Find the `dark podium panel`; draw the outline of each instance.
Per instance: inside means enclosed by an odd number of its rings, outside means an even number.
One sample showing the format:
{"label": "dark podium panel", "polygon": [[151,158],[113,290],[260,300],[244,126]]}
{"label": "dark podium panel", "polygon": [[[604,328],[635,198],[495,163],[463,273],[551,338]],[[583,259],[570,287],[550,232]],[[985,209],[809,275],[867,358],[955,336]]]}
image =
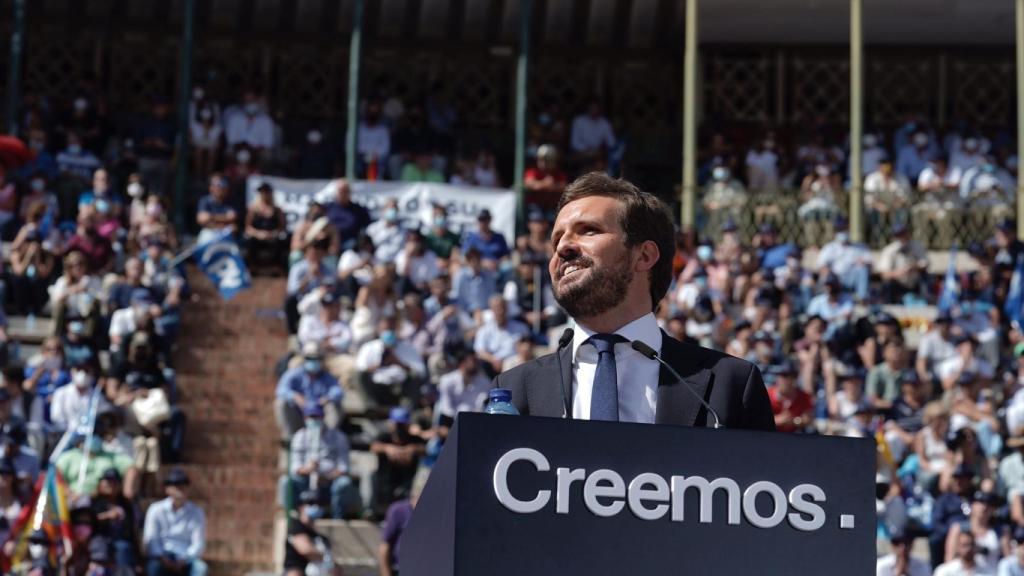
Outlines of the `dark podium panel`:
{"label": "dark podium panel", "polygon": [[456,423],[415,510],[400,547],[402,576],[430,575],[487,576],[635,574],[639,575],[705,575],[728,576],[817,574],[836,576],[866,576],[875,571],[875,445],[874,440],[792,435],[775,433],[462,413]]}

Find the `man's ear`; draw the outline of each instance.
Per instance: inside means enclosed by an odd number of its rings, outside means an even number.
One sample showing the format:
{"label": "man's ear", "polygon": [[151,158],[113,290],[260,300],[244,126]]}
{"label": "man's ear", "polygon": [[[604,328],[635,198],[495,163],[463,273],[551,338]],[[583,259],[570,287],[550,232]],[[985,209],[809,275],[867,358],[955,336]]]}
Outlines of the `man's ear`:
{"label": "man's ear", "polygon": [[635,267],[637,272],[643,272],[648,271],[655,266],[661,256],[660,251],[657,245],[654,241],[649,240],[644,242],[636,248],[637,257]]}

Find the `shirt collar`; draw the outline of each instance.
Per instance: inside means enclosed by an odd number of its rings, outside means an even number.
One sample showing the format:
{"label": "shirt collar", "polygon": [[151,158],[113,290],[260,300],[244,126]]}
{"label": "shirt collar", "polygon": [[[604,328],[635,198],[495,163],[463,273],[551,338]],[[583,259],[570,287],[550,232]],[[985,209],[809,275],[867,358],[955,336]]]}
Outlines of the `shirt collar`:
{"label": "shirt collar", "polygon": [[[614,332],[630,341],[640,340],[660,352],[662,345],[662,333],[653,312],[648,313],[625,325]],[[589,337],[597,333],[577,323],[574,327],[574,332],[572,346],[572,357],[575,362],[580,347]]]}

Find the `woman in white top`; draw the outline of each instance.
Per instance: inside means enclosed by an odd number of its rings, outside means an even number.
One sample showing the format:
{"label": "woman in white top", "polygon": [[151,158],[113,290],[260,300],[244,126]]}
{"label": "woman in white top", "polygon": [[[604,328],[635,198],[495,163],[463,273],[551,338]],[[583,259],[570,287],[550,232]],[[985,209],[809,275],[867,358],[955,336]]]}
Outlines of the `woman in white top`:
{"label": "woman in white top", "polygon": [[952,454],[945,441],[949,430],[950,415],[941,402],[936,401],[926,405],[923,410],[922,420],[924,425],[915,438],[915,451],[918,456],[921,484],[927,484],[924,480],[933,478],[951,468],[951,460]]}

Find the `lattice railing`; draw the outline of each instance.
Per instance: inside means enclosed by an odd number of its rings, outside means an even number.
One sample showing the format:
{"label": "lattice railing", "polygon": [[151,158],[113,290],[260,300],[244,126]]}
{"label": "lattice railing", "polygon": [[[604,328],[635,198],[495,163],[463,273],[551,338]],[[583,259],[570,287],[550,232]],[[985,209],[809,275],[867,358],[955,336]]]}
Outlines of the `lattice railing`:
{"label": "lattice railing", "polygon": [[706,107],[717,116],[739,121],[765,121],[769,115],[770,63],[767,56],[739,57],[716,56],[712,58],[709,68],[710,78],[707,79],[707,100]]}
{"label": "lattice railing", "polygon": [[147,110],[153,96],[158,95],[170,98],[175,92],[178,56],[177,43],[174,39],[163,40],[150,38],[139,38],[135,39],[120,39],[110,47],[110,62],[111,84],[116,90],[110,90],[111,104],[121,110],[136,111]]}
{"label": "lattice railing", "polygon": [[288,116],[329,118],[344,117],[346,92],[348,80],[347,71],[347,53],[340,49],[326,51],[319,47],[293,47],[276,52],[278,73],[276,77],[273,98],[276,107]]}
{"label": "lattice railing", "polygon": [[613,68],[611,88],[612,108],[612,117],[626,126],[637,129],[662,128],[675,125],[673,119],[678,118],[678,103],[680,95],[681,77],[671,64],[648,63],[632,63]]}
{"label": "lattice railing", "polygon": [[925,59],[898,61],[875,59],[869,63],[867,81],[870,96],[869,101],[872,121],[877,125],[892,124],[901,121],[906,111],[911,110],[926,114],[930,109],[930,100],[935,90],[933,79],[935,66],[932,60]]}
{"label": "lattice railing", "polygon": [[42,93],[55,98],[70,98],[74,96],[84,78],[94,75],[96,45],[90,37],[80,36],[69,36],[61,31],[49,30],[33,30],[33,34],[27,34],[25,47],[26,55],[22,70],[25,90]]}
{"label": "lattice railing", "polygon": [[952,79],[951,86],[953,101],[954,116],[975,124],[986,125],[999,125],[1009,121],[1013,102],[1015,82],[1013,63],[1008,60],[957,59],[952,62]]}
{"label": "lattice railing", "polygon": [[597,72],[602,66],[602,62],[583,62],[545,57],[532,67],[530,73],[528,98],[531,103],[543,103],[554,106],[567,118],[571,118],[585,109],[589,100],[595,96],[600,96],[600,80]]}
{"label": "lattice railing", "polygon": [[847,60],[839,59],[811,59],[793,58],[789,80],[792,87],[792,120],[797,121],[805,121],[823,117],[834,123],[847,122],[849,115],[849,64]]}

